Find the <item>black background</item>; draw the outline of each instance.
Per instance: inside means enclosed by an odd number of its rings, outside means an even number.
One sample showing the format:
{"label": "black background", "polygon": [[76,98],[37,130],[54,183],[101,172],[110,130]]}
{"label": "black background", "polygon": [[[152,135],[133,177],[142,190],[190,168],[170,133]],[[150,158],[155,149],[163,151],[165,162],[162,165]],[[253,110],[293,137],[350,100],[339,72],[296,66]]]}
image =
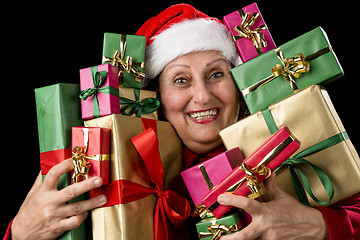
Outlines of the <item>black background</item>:
{"label": "black background", "polygon": [[[144,21],[178,1],[115,1],[87,2],[82,5],[78,2],[62,3],[58,1],[37,3],[30,1],[3,6],[1,21],[1,38],[2,74],[1,81],[2,139],[1,178],[3,182],[0,189],[2,198],[0,230],[0,236],[17,212],[27,193],[31,187],[40,169],[35,106],[34,89],[40,87],[61,82],[79,83],[79,69],[101,64],[103,32],[134,34]],[[358,12],[354,2],[346,1],[331,1],[324,4],[324,1],[274,1],[266,0],[257,2],[274,40],[278,46],[321,25],[327,33],[333,48],[346,73],[344,77],[326,86],[337,111],[355,147],[360,150],[360,143],[358,119],[360,79],[357,75],[360,69],[358,56],[359,42],[358,38],[359,27]],[[186,1],[210,16],[221,18],[227,14],[253,2],[251,1],[217,1],[200,0],[196,1]]]}

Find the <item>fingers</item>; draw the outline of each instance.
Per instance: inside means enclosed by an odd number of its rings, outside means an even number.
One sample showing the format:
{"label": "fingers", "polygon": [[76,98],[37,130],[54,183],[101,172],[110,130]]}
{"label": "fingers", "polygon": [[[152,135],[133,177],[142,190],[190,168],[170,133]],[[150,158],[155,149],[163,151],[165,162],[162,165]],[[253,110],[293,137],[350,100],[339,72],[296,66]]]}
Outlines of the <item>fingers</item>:
{"label": "fingers", "polygon": [[252,215],[260,211],[261,211],[262,205],[257,201],[249,198],[228,193],[226,193],[218,196],[217,201],[222,205],[237,207],[238,208],[243,209]]}
{"label": "fingers", "polygon": [[66,204],[65,208],[61,212],[67,216],[73,216],[83,214],[83,213],[101,206],[105,205],[107,201],[107,199],[105,195],[100,195],[96,197],[88,200],[76,202],[68,204]]}
{"label": "fingers", "polygon": [[29,195],[30,195],[38,189],[39,189],[42,183],[42,178],[41,171],[40,171],[33,185],[28,194]]}
{"label": "fingers", "polygon": [[68,172],[73,169],[73,166],[72,159],[70,158],[61,162],[50,169],[45,178],[44,182],[44,186],[49,189],[56,189],[58,181],[59,181],[61,175],[62,175],[67,172]]}
{"label": "fingers", "polygon": [[62,233],[63,232],[78,228],[83,221],[85,220],[88,215],[88,212],[84,212],[84,213],[67,218],[64,219],[59,222],[59,230],[60,228]]}
{"label": "fingers", "polygon": [[250,224],[250,225],[246,227],[238,232],[226,235],[221,237],[220,240],[249,240],[258,239],[260,236],[261,238],[261,232],[257,229],[255,228],[253,224]]}
{"label": "fingers", "polygon": [[282,191],[278,185],[277,185],[275,180],[276,174],[274,171],[270,176],[269,178],[264,181],[264,185],[270,197],[270,200],[273,200],[281,198],[286,194],[283,190]]}
{"label": "fingers", "polygon": [[88,191],[99,187],[102,185],[103,181],[101,177],[93,177],[91,178],[71,185],[59,191],[58,201],[64,203]]}

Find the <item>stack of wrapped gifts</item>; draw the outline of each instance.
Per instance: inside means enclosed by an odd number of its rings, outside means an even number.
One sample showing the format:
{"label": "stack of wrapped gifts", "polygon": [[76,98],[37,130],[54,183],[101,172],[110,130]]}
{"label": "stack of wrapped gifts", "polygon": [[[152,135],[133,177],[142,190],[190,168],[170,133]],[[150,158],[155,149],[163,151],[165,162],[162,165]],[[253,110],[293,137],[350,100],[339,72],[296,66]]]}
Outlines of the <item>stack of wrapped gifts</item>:
{"label": "stack of wrapped gifts", "polygon": [[250,111],[251,115],[222,130],[220,136],[227,151],[188,169],[183,170],[182,143],[170,122],[157,120],[160,104],[155,92],[142,89],[146,37],[142,36],[111,33],[104,33],[102,60],[98,65],[80,70],[79,84],[57,84],[35,89],[39,137],[41,172],[44,177],[50,168],[66,158],[73,158],[74,170],[63,175],[58,184],[59,189],[94,176],[100,176],[103,180],[103,186],[73,200],[78,201],[104,194],[109,198],[106,205],[91,211],[91,223],[65,233],[58,239],[171,239],[182,232],[179,228],[190,215],[191,208],[183,193],[177,191],[179,183],[184,183],[196,208],[191,215],[199,220],[196,226],[200,239],[216,239],[240,230],[246,222],[239,210],[220,205],[216,197],[226,192],[249,197],[261,201],[267,201],[266,192],[261,183],[275,171],[277,184],[285,191],[309,206],[327,206],[359,192],[360,185],[355,183],[360,181],[360,162],[359,157],[333,105],[324,85],[343,76],[343,72],[324,30],[319,27],[277,47],[272,38],[255,2],[223,17],[223,22],[228,29],[243,63],[230,71]]}

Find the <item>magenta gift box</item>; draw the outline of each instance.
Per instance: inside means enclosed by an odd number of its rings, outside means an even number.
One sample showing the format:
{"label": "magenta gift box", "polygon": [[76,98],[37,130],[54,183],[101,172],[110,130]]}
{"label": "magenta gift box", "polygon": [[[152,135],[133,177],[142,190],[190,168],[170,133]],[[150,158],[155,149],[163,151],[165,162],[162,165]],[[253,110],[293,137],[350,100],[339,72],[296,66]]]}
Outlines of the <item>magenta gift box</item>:
{"label": "magenta gift box", "polygon": [[[247,38],[243,37],[235,41],[235,44],[242,61],[245,62],[258,56],[259,54],[254,45],[252,38]],[[242,23],[243,19],[240,15],[239,11],[235,11],[223,17],[223,21],[233,37],[239,35],[239,33],[233,29],[237,26],[242,27]],[[262,26],[263,25],[267,26],[265,23],[263,18],[258,8],[256,3],[253,3],[241,9],[245,14],[249,12],[249,21],[254,13],[258,13],[259,14],[256,20],[253,24],[249,24],[249,30],[253,31]],[[257,31],[258,33],[263,34],[263,37],[267,44],[267,47],[261,47],[261,52],[264,53],[268,51],[277,48],[273,40],[267,27],[266,29]]]}
{"label": "magenta gift box", "polygon": [[[85,91],[92,91],[92,94],[84,100],[81,100],[82,118],[85,119],[90,119],[96,117],[104,116],[112,114],[120,114],[119,87],[118,71],[117,68],[107,63],[93,67],[86,68],[80,70],[80,85],[81,95]],[[92,71],[97,68],[97,72],[106,71],[107,75],[105,79],[100,86],[94,86],[93,75]],[[93,91],[96,87],[97,91]]]}
{"label": "magenta gift box", "polygon": [[180,173],[193,201],[196,206],[201,203],[202,198],[216,185],[222,181],[226,177],[230,174],[235,167],[242,163],[244,158],[239,148],[233,148],[210,159],[204,162],[194,166]]}

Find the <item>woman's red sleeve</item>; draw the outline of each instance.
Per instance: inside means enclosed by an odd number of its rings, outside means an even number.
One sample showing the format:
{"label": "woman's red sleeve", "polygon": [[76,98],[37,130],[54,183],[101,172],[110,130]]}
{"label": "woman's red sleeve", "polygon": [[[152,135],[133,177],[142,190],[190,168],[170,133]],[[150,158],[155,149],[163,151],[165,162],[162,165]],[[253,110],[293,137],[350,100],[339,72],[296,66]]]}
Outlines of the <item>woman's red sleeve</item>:
{"label": "woman's red sleeve", "polygon": [[9,224],[4,236],[3,240],[11,240],[11,228],[13,220],[9,223]]}
{"label": "woman's red sleeve", "polygon": [[327,225],[328,233],[330,240],[340,239],[345,240],[356,239],[360,239],[360,192],[359,194],[354,195],[331,206],[327,207],[316,207],[322,214],[324,218]]}

